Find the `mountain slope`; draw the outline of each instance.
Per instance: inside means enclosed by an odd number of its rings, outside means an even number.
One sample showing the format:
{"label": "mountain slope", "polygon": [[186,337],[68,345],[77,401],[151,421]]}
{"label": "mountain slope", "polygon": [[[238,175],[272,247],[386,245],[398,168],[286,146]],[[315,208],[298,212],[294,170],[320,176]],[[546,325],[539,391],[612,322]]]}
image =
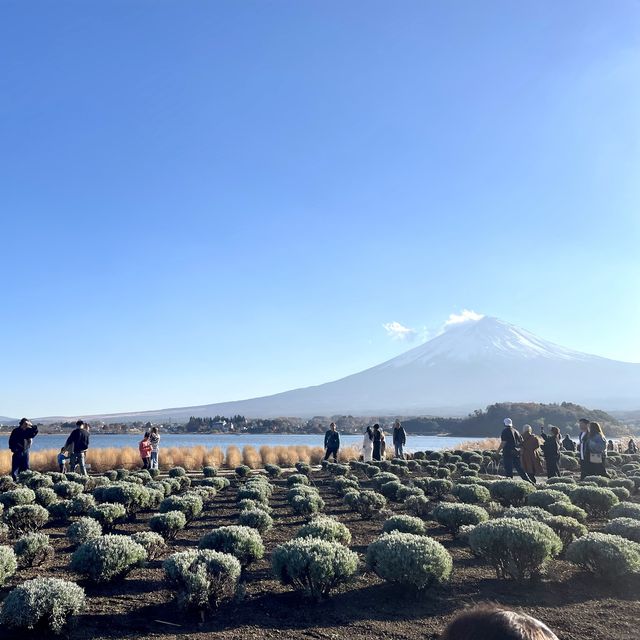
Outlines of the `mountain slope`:
{"label": "mountain slope", "polygon": [[241,414],[250,417],[300,416],[344,414],[365,415],[417,415],[421,414],[460,415],[471,409],[502,401],[535,402],[559,402],[567,400],[604,408],[626,409],[640,407],[640,365],[612,360],[571,350],[544,340],[529,332],[495,318],[484,318],[455,325],[437,337],[388,361],[369,369],[329,383],[248,400],[145,412],[96,416],[108,420],[148,420],[185,419],[192,415],[200,416]]}

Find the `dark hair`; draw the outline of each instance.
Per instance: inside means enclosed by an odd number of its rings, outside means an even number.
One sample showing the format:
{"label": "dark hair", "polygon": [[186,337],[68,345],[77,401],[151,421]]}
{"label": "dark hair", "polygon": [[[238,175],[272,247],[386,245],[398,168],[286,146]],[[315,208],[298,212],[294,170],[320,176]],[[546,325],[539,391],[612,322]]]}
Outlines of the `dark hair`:
{"label": "dark hair", "polygon": [[589,424],[590,422],[590,420],[586,418],[580,418],[579,421],[580,423]]}
{"label": "dark hair", "polygon": [[149,433],[148,431],[144,433],[144,438],[148,438],[150,435],[150,431]]}
{"label": "dark hair", "polygon": [[79,420],[76,422],[76,426],[79,427],[85,424],[83,420]]}
{"label": "dark hair", "polygon": [[440,640],[558,640],[556,635],[543,623],[530,616],[491,605],[482,605],[459,613],[449,624],[442,635]]}
{"label": "dark hair", "polygon": [[157,433],[157,427],[153,426],[151,429],[152,434],[153,433]]}
{"label": "dark hair", "polygon": [[21,426],[26,423],[29,422],[29,419],[25,417],[20,420],[19,426]]}
{"label": "dark hair", "polygon": [[375,423],[373,427],[373,428],[378,430],[380,429],[380,425],[377,423]]}

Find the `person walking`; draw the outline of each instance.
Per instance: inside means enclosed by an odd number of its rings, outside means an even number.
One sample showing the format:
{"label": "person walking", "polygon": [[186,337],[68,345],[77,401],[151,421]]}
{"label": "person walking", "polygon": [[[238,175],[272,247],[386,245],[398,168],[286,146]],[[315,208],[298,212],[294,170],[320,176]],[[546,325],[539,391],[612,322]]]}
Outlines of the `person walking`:
{"label": "person walking", "polygon": [[562,441],[562,446],[564,450],[574,452],[576,449],[576,445],[575,443],[567,433]]}
{"label": "person walking", "polygon": [[86,477],[87,473],[85,460],[86,452],[89,446],[90,435],[89,432],[89,425],[82,420],[76,421],[76,427],[71,433],[66,441],[65,446],[70,453],[70,471],[75,473],[76,467],[80,466],[80,473]]}
{"label": "person walking", "polygon": [[340,437],[338,432],[337,432],[335,423],[331,421],[329,429],[325,434],[324,443],[325,453],[324,460],[327,460],[332,454],[335,463],[337,463],[337,458],[340,445]]}
{"label": "person walking", "polygon": [[372,460],[373,446],[373,442],[374,434],[371,426],[367,426],[364,434],[362,451],[363,449],[363,458],[364,462],[369,462]]}
{"label": "person walking", "polygon": [[26,417],[20,420],[19,426],[13,429],[9,437],[8,446],[12,453],[11,476],[16,482],[20,472],[29,470],[29,452],[31,444],[31,440],[38,434],[38,428],[31,423]]}
{"label": "person walking", "polygon": [[580,432],[579,437],[579,444],[578,444],[580,463],[580,479],[583,480],[586,476],[591,475],[591,470],[589,458],[589,448],[588,443],[589,427],[590,421],[585,418],[580,418],[579,423]]}
{"label": "person walking", "polygon": [[160,436],[157,427],[153,426],[150,431],[149,441],[151,446],[150,463],[150,469],[158,469],[158,459]]}
{"label": "person walking", "polygon": [[531,478],[525,473],[520,464],[520,449],[523,441],[522,437],[513,426],[513,421],[509,418],[504,419],[504,428],[501,434],[501,441],[497,452],[502,452],[503,456],[503,463],[506,477],[513,478],[513,470],[515,469],[521,478],[526,481],[532,482]]}
{"label": "person walking", "polygon": [[523,470],[533,484],[537,484],[536,475],[542,475],[544,471],[540,457],[540,442],[536,435],[533,434],[531,425],[526,424],[523,428],[520,461]]}
{"label": "person walking", "polygon": [[145,432],[143,439],[139,443],[139,450],[143,465],[143,469],[150,469],[151,446],[150,439],[150,432]]}
{"label": "person walking", "polygon": [[601,426],[598,422],[590,422],[589,427],[588,442],[590,470],[590,475],[598,475],[608,477],[605,466],[607,448],[607,442],[603,432]]}
{"label": "person walking", "polygon": [[397,458],[404,459],[404,455],[403,448],[406,444],[406,431],[402,426],[399,420],[396,420],[393,427],[392,438],[394,446],[394,457]]}
{"label": "person walking", "polygon": [[561,436],[559,428],[555,426],[551,426],[551,434],[546,434],[544,430],[544,425],[541,428],[541,436],[543,440],[542,450],[545,461],[547,474],[547,478],[558,477],[561,475],[559,466],[561,453]]}
{"label": "person walking", "polygon": [[384,434],[381,429],[379,424],[375,423],[373,429],[373,451],[372,456],[374,460],[380,461],[384,454]]}

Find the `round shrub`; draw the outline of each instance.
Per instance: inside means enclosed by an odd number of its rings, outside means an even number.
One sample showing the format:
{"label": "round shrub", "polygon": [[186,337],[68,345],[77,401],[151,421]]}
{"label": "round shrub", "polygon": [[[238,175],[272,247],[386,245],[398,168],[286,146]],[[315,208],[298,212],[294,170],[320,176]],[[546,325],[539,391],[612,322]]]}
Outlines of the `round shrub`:
{"label": "round shrub", "polygon": [[49,515],[50,521],[58,522],[62,523],[67,522],[70,516],[71,500],[60,500],[49,505],[47,509]]}
{"label": "round shrub", "polygon": [[84,492],[84,486],[78,482],[68,481],[61,481],[53,485],[53,489],[60,499],[70,499],[75,497]]}
{"label": "round shrub", "polygon": [[611,479],[609,483],[609,488],[625,488],[632,494],[635,490],[635,485],[633,481],[628,478],[618,478],[614,479]]}
{"label": "round shrub", "polygon": [[271,478],[275,478],[279,477],[282,473],[281,467],[275,464],[267,463],[264,468],[266,472]]}
{"label": "round shrub", "polygon": [[325,503],[318,493],[314,491],[304,494],[296,494],[289,501],[290,506],[295,513],[299,515],[310,516],[324,509]]}
{"label": "round shrub", "polygon": [[411,486],[401,485],[396,494],[396,500],[400,502],[405,502],[409,497],[416,496],[424,496],[424,491],[416,486]]}
{"label": "round shrub", "polygon": [[18,539],[14,545],[14,549],[19,567],[30,567],[43,564],[52,558],[54,554],[54,549],[50,544],[48,535],[40,533],[30,533]]}
{"label": "round shrub", "polygon": [[164,499],[160,504],[159,509],[160,513],[166,513],[170,511],[180,511],[184,513],[187,523],[191,521],[201,514],[203,509],[203,500],[197,495],[190,493],[178,496],[170,496]]}
{"label": "round shrub", "polygon": [[586,511],[591,516],[597,517],[606,515],[612,507],[619,502],[617,497],[608,489],[599,487],[579,486],[570,495],[572,503]]}
{"label": "round shrub", "polygon": [[40,529],[46,524],[49,519],[49,513],[47,509],[35,504],[24,504],[12,507],[8,510],[5,516],[5,522],[13,533],[19,535],[36,531]]}
{"label": "round shrub", "polygon": [[591,483],[597,486],[602,487],[608,487],[610,483],[609,477],[599,476],[586,476],[583,481],[586,483]]}
{"label": "round shrub", "polygon": [[26,488],[18,488],[6,491],[4,493],[0,493],[0,502],[6,510],[14,506],[30,504],[35,503],[35,493],[33,490]]}
{"label": "round shrub", "polygon": [[147,555],[147,560],[153,560],[159,557],[166,549],[166,545],[163,536],[157,533],[149,531],[136,532],[130,536],[133,541],[143,547]]}
{"label": "round shrub", "polygon": [[6,628],[30,631],[36,629],[43,631],[49,630],[55,634],[62,632],[71,617],[77,615],[85,606],[85,594],[83,589],[75,583],[57,578],[42,577],[27,581],[13,589],[4,600],[0,612],[0,624]]}
{"label": "round shrub", "polygon": [[406,515],[395,515],[386,520],[383,526],[383,533],[389,533],[396,531],[418,535],[426,535],[426,528],[424,522],[419,518]]}
{"label": "round shrub", "polygon": [[347,545],[351,542],[351,534],[349,530],[346,526],[335,519],[328,516],[319,516],[302,526],[296,533],[296,538],[309,537],[317,538],[328,541],[332,541]]}
{"label": "round shrub", "polygon": [[0,494],[10,491],[18,487],[14,481],[12,477],[8,475],[3,475],[5,476],[0,476]]}
{"label": "round shrub", "polygon": [[515,518],[519,519],[528,518],[536,520],[544,523],[550,516],[549,512],[540,507],[524,506],[522,507],[511,507],[505,510],[501,515],[502,517],[509,518]]}
{"label": "round shrub", "polygon": [[527,496],[526,503],[528,506],[539,507],[545,509],[550,505],[557,502],[564,502],[569,503],[570,501],[567,495],[559,491],[551,489],[545,489],[543,490],[537,490]]}
{"label": "round shrub", "polygon": [[272,555],[272,566],[274,574],[283,584],[290,585],[295,589],[300,590],[311,598],[317,599],[328,596],[331,590],[351,579],[358,569],[358,555],[339,543],[312,537],[303,537],[294,539],[275,548]]}
{"label": "round shrub", "polygon": [[375,491],[369,490],[363,490],[357,494],[357,498],[353,502],[353,507],[361,517],[363,519],[370,519],[379,515],[386,505],[386,498]]}
{"label": "round shrub", "polygon": [[395,500],[397,496],[398,491],[402,486],[399,480],[395,480],[383,484],[380,488],[380,493],[386,498],[390,500]]}
{"label": "round shrub", "polygon": [[14,575],[17,569],[17,559],[13,548],[6,546],[0,546],[0,587],[4,585],[9,578]]}
{"label": "round shrub", "polygon": [[178,466],[171,469],[170,469],[168,473],[169,477],[174,478],[178,478],[186,476],[186,470],[182,467]]}
{"label": "round shrub", "polygon": [[164,562],[165,579],[176,592],[179,607],[186,610],[193,609],[202,611],[219,606],[222,601],[232,598],[236,590],[241,572],[241,566],[236,558],[228,554],[210,550],[191,550],[174,554]]}
{"label": "round shrub", "polygon": [[[246,484],[238,489],[237,496],[237,500],[249,499],[267,503],[270,495],[270,486],[262,483],[253,483],[247,482]],[[303,477],[306,481],[306,476],[299,476],[297,477]]]}
{"label": "round shrub", "polygon": [[273,519],[269,514],[258,508],[254,509],[247,509],[240,512],[238,521],[240,525],[250,527],[257,530],[261,535],[273,527]]}
{"label": "round shrub", "polygon": [[624,517],[615,518],[606,524],[605,533],[623,537],[637,543],[640,543],[640,520]]}
{"label": "round shrub", "polygon": [[490,491],[492,498],[505,507],[514,506],[520,506],[524,504],[528,495],[532,493],[535,489],[532,484],[521,480],[509,479],[494,481],[490,486]]}
{"label": "round shrub", "polygon": [[48,508],[52,504],[58,500],[58,498],[53,489],[46,487],[42,487],[35,490],[36,499],[36,503],[43,507]]}
{"label": "round shrub", "polygon": [[82,493],[71,500],[70,511],[70,515],[75,516],[82,516],[87,515],[90,510],[96,506],[95,498],[90,494]]}
{"label": "round shrub", "polygon": [[609,518],[621,518],[619,517],[630,518],[640,520],[640,504],[628,503],[623,502],[615,505],[609,510]]}
{"label": "round shrub", "polygon": [[124,505],[116,503],[102,503],[89,510],[88,516],[99,522],[105,533],[112,531],[116,524],[122,521],[126,518],[126,510]]}
{"label": "round shrub", "polygon": [[214,466],[213,466],[207,465],[209,466],[204,466],[202,471],[205,478],[212,478],[218,475],[218,469]]}
{"label": "round shrub", "polygon": [[90,517],[82,517],[69,526],[67,530],[67,536],[74,546],[78,546],[92,539],[100,537],[103,533],[101,524],[96,520]]}
{"label": "round shrub", "polygon": [[577,471],[579,468],[579,464],[578,460],[574,457],[562,454],[561,453],[560,462],[560,468],[569,471]]}
{"label": "round shrub", "polygon": [[619,501],[624,501],[629,499],[631,494],[626,488],[622,487],[614,487],[608,486],[609,490],[612,491]]}
{"label": "round shrub", "polygon": [[303,474],[308,475],[311,473],[311,467],[308,463],[300,461],[296,463],[295,462],[295,467],[298,472],[299,473]]}
{"label": "round shrub", "polygon": [[599,577],[606,580],[617,580],[627,575],[640,573],[640,544],[619,536],[606,533],[589,533],[571,543],[566,552],[566,559]]}
{"label": "round shrub", "polygon": [[449,480],[445,479],[432,479],[428,484],[426,489],[427,494],[437,499],[441,499],[442,498],[449,493],[450,493],[453,487],[453,483]]}
{"label": "round shrub", "polygon": [[433,518],[455,536],[460,528],[465,525],[476,525],[489,519],[489,515],[485,509],[476,505],[452,503],[440,503],[432,512]]}
{"label": "round shrub", "polygon": [[2,544],[8,540],[9,536],[9,527],[5,524],[1,522],[0,523],[0,544]]}
{"label": "round shrub", "polygon": [[566,484],[576,484],[576,480],[569,476],[563,476],[559,477],[554,477],[547,479],[545,485]]}
{"label": "round shrub", "polygon": [[84,576],[93,582],[98,583],[108,582],[123,577],[136,567],[141,565],[146,559],[146,553],[143,547],[133,541],[130,537],[120,535],[108,534],[98,538],[92,539],[81,545],[73,554],[71,560],[71,569]]}
{"label": "round shrub", "polygon": [[484,559],[495,568],[498,579],[508,578],[521,579],[527,578],[540,574],[546,562],[560,553],[562,549],[562,542],[550,527],[543,523],[530,519],[501,518],[497,520],[482,523],[475,527],[468,540],[474,553]]}
{"label": "round shrub", "polygon": [[460,502],[470,504],[481,504],[489,502],[491,499],[491,495],[489,490],[483,486],[475,484],[457,484],[452,491],[453,495],[457,497]]}
{"label": "round shrub", "polygon": [[251,468],[249,466],[245,465],[240,465],[235,468],[236,477],[240,478],[244,478],[248,476],[251,472]]}
{"label": "round shrub", "polygon": [[93,494],[98,503],[116,503],[124,506],[129,516],[134,517],[138,512],[147,507],[148,497],[148,492],[143,486],[124,481],[119,481],[106,486],[96,488]]}
{"label": "round shrub", "polygon": [[555,502],[544,508],[553,515],[560,516],[566,516],[571,517],[582,523],[586,522],[587,516],[587,512],[569,502]]}
{"label": "round shrub", "polygon": [[186,524],[186,517],[182,511],[175,510],[152,516],[149,521],[149,527],[151,531],[160,534],[166,539],[174,539],[179,531],[185,528]]}
{"label": "round shrub", "polygon": [[404,505],[407,511],[417,517],[425,518],[429,512],[429,500],[425,496],[413,495],[408,498],[404,503]]}
{"label": "round shrub", "polygon": [[246,567],[253,562],[262,558],[264,554],[264,546],[260,535],[255,529],[245,526],[237,526],[233,525],[220,527],[203,536],[200,540],[199,545],[199,549],[210,549],[224,553],[229,553],[238,559],[242,567]]}
{"label": "round shrub", "polygon": [[435,584],[447,581],[451,574],[453,563],[451,556],[441,544],[427,536],[419,536],[407,533],[395,532],[384,534],[369,546],[367,552],[367,567],[382,579],[423,590]]}
{"label": "round shrub", "polygon": [[562,542],[564,549],[576,539],[589,533],[587,527],[582,524],[572,517],[564,516],[550,516],[544,521],[558,536]]}

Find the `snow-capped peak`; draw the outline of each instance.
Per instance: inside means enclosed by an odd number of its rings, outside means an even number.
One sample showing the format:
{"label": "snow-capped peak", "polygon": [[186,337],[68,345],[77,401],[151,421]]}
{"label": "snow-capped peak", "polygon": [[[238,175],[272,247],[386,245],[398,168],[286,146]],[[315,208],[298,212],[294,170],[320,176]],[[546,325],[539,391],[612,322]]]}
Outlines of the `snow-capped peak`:
{"label": "snow-capped peak", "polygon": [[463,362],[482,360],[511,359],[538,359],[586,361],[597,357],[569,349],[544,340],[525,330],[494,317],[483,316],[478,319],[470,319],[466,321],[447,325],[443,333],[422,345],[401,355],[380,366],[389,366],[398,367],[413,363],[426,365],[444,360]]}

